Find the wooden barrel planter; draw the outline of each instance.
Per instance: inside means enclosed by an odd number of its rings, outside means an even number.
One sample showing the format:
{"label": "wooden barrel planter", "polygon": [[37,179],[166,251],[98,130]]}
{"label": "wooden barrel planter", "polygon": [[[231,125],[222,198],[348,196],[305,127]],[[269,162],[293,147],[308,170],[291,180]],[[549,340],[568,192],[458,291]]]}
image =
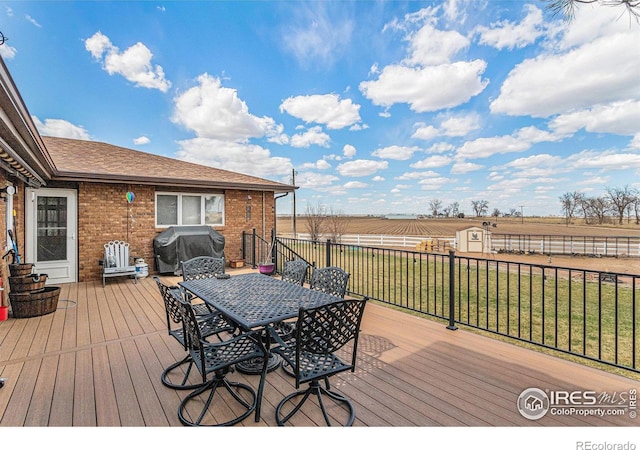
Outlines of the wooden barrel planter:
{"label": "wooden barrel planter", "polygon": [[33,269],[34,265],[33,263],[22,263],[18,264],[9,264],[9,271],[11,277],[15,277],[27,275],[31,274]]}
{"label": "wooden barrel planter", "polygon": [[44,289],[46,284],[47,276],[46,274],[29,274],[31,275],[17,276],[9,276],[10,291],[11,293],[26,292],[34,292],[39,291]]}
{"label": "wooden barrel planter", "polygon": [[12,312],[14,318],[26,318],[45,315],[54,312],[57,308],[60,292],[60,287],[49,286],[37,292],[11,292],[9,295],[11,304]]}
{"label": "wooden barrel planter", "polygon": [[[60,291],[60,287],[49,287],[45,286],[47,279],[47,274],[34,274],[31,273],[19,276],[18,275],[9,277],[10,290],[9,297],[11,305],[12,314],[14,318],[26,318],[45,315],[54,312],[57,308]],[[27,270],[31,271],[32,267]]]}

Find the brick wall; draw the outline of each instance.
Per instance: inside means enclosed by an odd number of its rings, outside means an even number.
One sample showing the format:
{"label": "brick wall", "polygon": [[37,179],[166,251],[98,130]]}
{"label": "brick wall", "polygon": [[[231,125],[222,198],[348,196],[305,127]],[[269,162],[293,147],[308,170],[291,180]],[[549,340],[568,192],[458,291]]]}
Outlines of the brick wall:
{"label": "brick wall", "polygon": [[[155,228],[155,196],[156,188],[152,186],[125,184],[104,184],[83,182],[78,184],[78,234],[79,256],[79,281],[97,280],[101,278],[101,269],[97,261],[103,258],[104,249],[103,244],[111,240],[123,240],[130,243],[130,255],[142,258],[149,264],[149,270],[153,273],[153,238],[165,228]],[[225,226],[213,227],[225,237],[225,255],[228,260],[241,258],[241,236],[243,230],[250,232],[254,227],[261,237],[264,233],[267,239],[275,225],[274,192],[254,192],[234,190],[227,190],[225,194]],[[164,187],[158,190],[165,192],[189,192],[184,189],[171,189]],[[135,194],[134,200],[130,205],[126,199],[126,194],[129,190]],[[251,206],[251,215],[247,218],[247,206]],[[204,193],[201,189],[192,192]]]}

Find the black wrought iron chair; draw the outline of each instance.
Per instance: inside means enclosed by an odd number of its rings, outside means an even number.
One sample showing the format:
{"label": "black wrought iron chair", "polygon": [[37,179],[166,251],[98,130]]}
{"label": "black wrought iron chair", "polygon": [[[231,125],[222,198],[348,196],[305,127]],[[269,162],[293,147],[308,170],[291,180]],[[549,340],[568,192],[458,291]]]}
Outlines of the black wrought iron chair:
{"label": "black wrought iron chair", "polygon": [[312,289],[319,290],[332,295],[344,298],[347,290],[350,274],[338,267],[330,266],[331,267],[317,268],[313,270],[311,278],[310,287]]}
{"label": "black wrought iron chair", "polygon": [[[338,267],[333,266],[322,268],[317,268],[313,270],[310,284],[311,289],[322,291],[331,295],[343,298],[346,294],[350,274]],[[293,340],[295,336],[295,331],[296,321],[280,322],[274,325],[274,329],[278,336],[275,340],[281,345],[293,346]],[[282,364],[283,371],[291,376],[294,376],[294,372],[286,360]]]}
{"label": "black wrought iron chair", "polygon": [[[200,279],[213,278],[217,275],[225,273],[225,257],[200,256],[181,262],[181,269],[184,282],[185,281]],[[215,312],[211,306],[203,302],[197,303],[193,303],[194,297],[189,293],[189,299],[192,303],[196,315],[206,315]]]}
{"label": "black wrought iron chair", "polygon": [[281,278],[283,280],[294,284],[303,285],[306,278],[309,265],[307,262],[301,259],[297,259],[284,262],[283,271]]}
{"label": "black wrought iron chair", "polygon": [[[183,425],[200,426],[214,426],[233,425],[239,423],[255,411],[255,420],[259,422],[261,401],[267,368],[266,350],[258,333],[254,332],[241,333],[225,341],[212,343],[204,339],[192,306],[188,301],[182,301],[181,305],[189,353],[195,365],[202,376],[203,386],[189,393],[180,403],[178,411],[179,419]],[[235,364],[260,357],[264,361],[257,393],[250,385],[229,381],[226,376]],[[208,411],[216,394],[220,397],[224,396],[229,398],[222,399],[228,404],[231,402],[238,405],[221,408],[218,412]],[[223,414],[221,410],[234,412],[232,417]],[[202,407],[197,416],[192,412]]]}
{"label": "black wrought iron chair", "polygon": [[[187,350],[187,343],[185,337],[185,331],[181,308],[181,302],[184,298],[183,294],[178,286],[167,286],[155,275],[153,278],[159,288],[165,307],[168,334],[174,338]],[[162,383],[166,386],[175,389],[195,389],[203,384],[192,384],[188,382],[193,365],[191,357],[188,353],[182,360],[178,361],[164,369],[161,376]],[[216,335],[219,340],[223,340],[221,333],[233,333],[237,327],[230,323],[221,314],[214,313],[204,316],[198,316],[198,325],[203,339]]]}
{"label": "black wrought iron chair", "polygon": [[[310,265],[305,261],[301,259],[294,260],[291,260],[284,263],[281,279],[287,282],[299,285],[303,285],[307,275],[308,269]],[[277,343],[281,340],[285,341],[290,340],[295,332],[295,321],[284,321],[273,324],[273,330],[281,337],[273,343]]]}
{"label": "black wrought iron chair", "polygon": [[[276,422],[281,427],[298,412],[311,395],[315,395],[327,425],[331,426],[332,422],[324,402],[327,398],[343,406],[348,418],[344,426],[351,426],[355,418],[355,410],[349,399],[339,392],[331,389],[329,378],[342,372],[355,370],[359,332],[364,311],[368,298],[361,300],[349,299],[310,309],[300,309],[297,322],[295,345],[278,347],[273,350],[284,358],[294,371],[297,391],[284,397],[276,407]],[[335,353],[351,341],[352,345],[344,361]],[[300,384],[308,383],[307,390],[300,390]],[[298,402],[294,401],[297,397],[302,397]],[[288,410],[283,415],[283,409]],[[320,383],[324,380],[324,386]]]}

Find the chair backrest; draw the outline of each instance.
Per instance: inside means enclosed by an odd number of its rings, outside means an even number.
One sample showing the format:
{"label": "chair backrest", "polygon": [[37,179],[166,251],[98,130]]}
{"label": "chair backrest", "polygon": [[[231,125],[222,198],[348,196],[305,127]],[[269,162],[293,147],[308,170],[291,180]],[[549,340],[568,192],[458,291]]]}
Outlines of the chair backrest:
{"label": "chair backrest", "polygon": [[347,287],[350,274],[338,267],[330,266],[332,267],[318,268],[314,269],[313,271],[310,285],[311,289],[317,290],[336,296],[344,298],[347,290]]}
{"label": "chair backrest", "polygon": [[129,244],[123,241],[119,241],[115,240],[104,244],[105,251],[104,260],[105,267],[118,268],[126,267],[130,265],[129,260],[130,257],[129,252]]}
{"label": "chair backrest", "polygon": [[309,309],[301,308],[298,315],[296,345],[297,359],[304,352],[320,355],[326,355],[334,353],[351,341],[353,341],[350,368],[352,372],[355,367],[358,338],[362,319],[368,298],[362,300],[352,299],[344,300]]}
{"label": "chair backrest", "polygon": [[200,257],[195,257],[181,263],[182,267],[182,273],[184,281],[199,279],[212,278],[217,274],[221,274],[225,273],[225,257],[198,256]]}
{"label": "chair backrest", "polygon": [[180,293],[177,287],[172,287],[165,284],[160,280],[158,276],[153,276],[154,280],[157,284],[164,302],[168,330],[170,334],[176,329],[175,325],[180,324],[182,327],[182,313],[180,303]]}
{"label": "chair backrest", "polygon": [[282,276],[282,280],[289,282],[294,284],[303,285],[305,279],[307,274],[307,270],[309,265],[306,261],[299,259],[288,261],[287,260],[284,264]]}

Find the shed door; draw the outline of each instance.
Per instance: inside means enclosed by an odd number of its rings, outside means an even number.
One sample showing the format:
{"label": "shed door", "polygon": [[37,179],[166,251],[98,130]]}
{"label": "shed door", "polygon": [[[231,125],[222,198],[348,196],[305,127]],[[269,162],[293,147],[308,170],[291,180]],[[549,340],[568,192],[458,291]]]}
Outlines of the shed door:
{"label": "shed door", "polygon": [[26,236],[25,249],[27,262],[34,262],[36,273],[44,273],[48,275],[47,284],[77,282],[77,191],[67,189],[43,189],[26,189],[26,222],[25,226]]}

